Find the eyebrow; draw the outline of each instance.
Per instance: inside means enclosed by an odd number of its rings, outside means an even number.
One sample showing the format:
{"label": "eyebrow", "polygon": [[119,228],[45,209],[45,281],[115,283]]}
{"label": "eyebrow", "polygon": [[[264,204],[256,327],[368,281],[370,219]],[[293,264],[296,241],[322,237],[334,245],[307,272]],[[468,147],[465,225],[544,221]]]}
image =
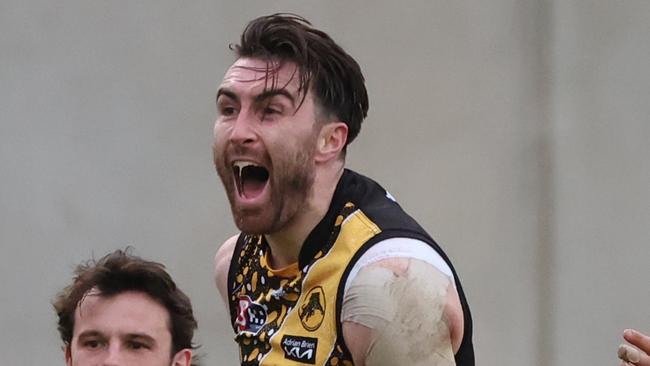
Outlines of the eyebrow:
{"label": "eyebrow", "polygon": [[225,88],[219,88],[217,92],[216,99],[217,101],[221,95],[223,95],[238,102],[240,101],[238,95],[229,89]]}
{"label": "eyebrow", "polygon": [[[141,340],[149,343],[153,345],[157,343],[155,339],[151,336],[145,333],[128,333],[120,338],[131,341],[134,340]],[[98,331],[94,330],[88,330],[79,334],[78,339],[81,340],[91,337],[99,337],[104,339],[107,338],[104,334]]]}
{"label": "eyebrow", "polygon": [[[259,94],[254,97],[254,102],[258,104],[261,103],[278,95],[283,96],[289,100],[294,107],[295,105],[295,100],[294,96],[285,89],[269,89],[271,90],[266,90]],[[226,88],[220,88],[217,92],[216,99],[218,100],[220,96],[224,96],[234,100],[234,101],[239,103],[240,99],[238,95],[230,89]]]}
{"label": "eyebrow", "polygon": [[291,102],[292,106],[295,106],[295,100],[292,94],[290,93],[285,89],[270,89],[272,90],[267,90],[257,95],[254,99],[256,103],[260,103],[265,101],[265,100],[273,98],[273,97],[278,95],[286,97]]}
{"label": "eyebrow", "polygon": [[78,339],[82,340],[81,339],[89,337],[100,337],[105,338],[105,337],[101,332],[94,330],[86,330],[88,331],[84,331],[78,335]]}

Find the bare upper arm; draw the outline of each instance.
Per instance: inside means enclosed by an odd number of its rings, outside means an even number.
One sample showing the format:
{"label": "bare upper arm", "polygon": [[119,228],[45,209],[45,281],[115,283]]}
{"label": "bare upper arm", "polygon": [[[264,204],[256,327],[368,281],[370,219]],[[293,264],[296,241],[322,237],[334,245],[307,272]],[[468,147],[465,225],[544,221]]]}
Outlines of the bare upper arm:
{"label": "bare upper arm", "polygon": [[228,275],[230,264],[236,243],[239,235],[235,235],[228,239],[220,246],[215,255],[214,262],[214,277],[216,286],[223,301],[228,305],[228,295],[227,287]]}
{"label": "bare upper arm", "polygon": [[402,364],[415,365],[454,365],[454,353],[458,350],[463,334],[463,314],[458,295],[451,280],[439,270],[429,264],[416,259],[402,258],[389,258],[363,267],[354,279],[345,295],[342,316],[344,340],[353,357],[355,365],[369,366]]}

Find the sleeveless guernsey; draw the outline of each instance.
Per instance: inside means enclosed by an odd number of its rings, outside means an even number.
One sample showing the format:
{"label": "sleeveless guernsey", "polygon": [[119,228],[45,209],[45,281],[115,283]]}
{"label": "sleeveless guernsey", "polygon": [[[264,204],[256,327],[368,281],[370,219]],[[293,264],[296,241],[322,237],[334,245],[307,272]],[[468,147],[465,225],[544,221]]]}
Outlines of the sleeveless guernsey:
{"label": "sleeveless guernsey", "polygon": [[401,208],[383,188],[368,178],[346,169],[337,186],[329,210],[323,219],[308,236],[300,251],[298,263],[280,270],[271,269],[267,261],[271,251],[262,236],[241,234],[236,244],[228,274],[228,298],[232,324],[240,350],[241,365],[352,365],[352,359],[343,339],[340,319],[345,283],[351,269],[364,252],[376,243],[389,238],[402,237],[415,239],[425,242],[438,253],[451,268],[464,314],[464,336],[455,358],[458,366],[473,366],[472,323],[470,311],[458,277],[449,259],[431,237],[410,217]]}

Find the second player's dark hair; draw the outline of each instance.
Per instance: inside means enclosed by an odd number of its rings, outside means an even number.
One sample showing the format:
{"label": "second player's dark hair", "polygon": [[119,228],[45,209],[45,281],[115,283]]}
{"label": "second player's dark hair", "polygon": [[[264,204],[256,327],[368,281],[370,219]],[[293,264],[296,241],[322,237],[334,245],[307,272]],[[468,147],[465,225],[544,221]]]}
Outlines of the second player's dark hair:
{"label": "second player's dark hair", "polygon": [[[176,285],[161,263],[144,260],[125,251],[118,250],[105,256],[97,261],[93,260],[76,267],[73,283],[58,294],[53,304],[58,316],[58,329],[62,340],[65,345],[70,345],[73,336],[75,315],[75,311],[85,297],[93,290],[97,290],[99,296],[108,297],[130,291],[143,292],[166,308],[170,318],[170,331],[172,338],[172,350],[173,354],[185,348],[192,349],[197,348],[192,342],[194,331],[197,327],[197,323],[194,317],[190,300]],[[198,365],[198,360],[193,356],[192,365]]]}

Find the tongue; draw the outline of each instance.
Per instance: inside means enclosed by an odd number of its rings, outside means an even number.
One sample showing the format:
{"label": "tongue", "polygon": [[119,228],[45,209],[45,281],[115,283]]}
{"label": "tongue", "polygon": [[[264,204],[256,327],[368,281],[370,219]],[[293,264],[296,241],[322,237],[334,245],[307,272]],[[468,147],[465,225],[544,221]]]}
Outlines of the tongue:
{"label": "tongue", "polygon": [[242,193],[245,198],[255,198],[261,194],[267,182],[255,179],[245,179],[242,183]]}
{"label": "tongue", "polygon": [[251,165],[242,168],[240,172],[240,186],[242,197],[250,199],[255,198],[262,194],[264,188],[268,181],[269,177],[268,171],[265,168]]}

